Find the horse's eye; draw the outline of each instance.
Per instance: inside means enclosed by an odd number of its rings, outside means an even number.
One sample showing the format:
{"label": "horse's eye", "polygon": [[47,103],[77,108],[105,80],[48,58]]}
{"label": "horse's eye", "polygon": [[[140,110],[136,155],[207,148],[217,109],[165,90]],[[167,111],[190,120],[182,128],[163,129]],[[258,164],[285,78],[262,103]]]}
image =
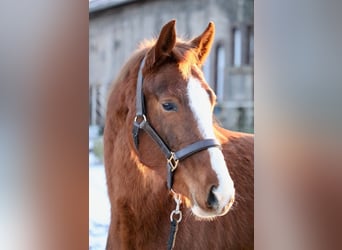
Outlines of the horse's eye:
{"label": "horse's eye", "polygon": [[169,111],[177,111],[177,106],[173,103],[163,103],[162,105],[164,110]]}

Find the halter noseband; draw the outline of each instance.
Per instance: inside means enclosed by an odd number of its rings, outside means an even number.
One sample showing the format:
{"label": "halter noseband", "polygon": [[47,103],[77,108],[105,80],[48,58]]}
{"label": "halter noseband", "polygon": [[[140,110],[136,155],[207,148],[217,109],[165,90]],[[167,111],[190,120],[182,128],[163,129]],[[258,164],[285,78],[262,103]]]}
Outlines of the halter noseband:
{"label": "halter noseband", "polygon": [[214,139],[206,139],[198,141],[183,148],[175,152],[170,150],[167,145],[150,124],[147,120],[144,104],[143,81],[142,70],[144,66],[146,57],[145,56],[140,65],[137,82],[136,97],[136,115],[134,119],[133,128],[133,137],[134,143],[137,149],[139,144],[139,132],[141,128],[157,143],[159,147],[166,157],[167,161],[167,167],[168,171],[167,184],[169,190],[173,189],[172,188],[173,182],[173,175],[178,165],[179,161],[184,159],[198,152],[206,149],[212,147],[220,147],[220,144]]}

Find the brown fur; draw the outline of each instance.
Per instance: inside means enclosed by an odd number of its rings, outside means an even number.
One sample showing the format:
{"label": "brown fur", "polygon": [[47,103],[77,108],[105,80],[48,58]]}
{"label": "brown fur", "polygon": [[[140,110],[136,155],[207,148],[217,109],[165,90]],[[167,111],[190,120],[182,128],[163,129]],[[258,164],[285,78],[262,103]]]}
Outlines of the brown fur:
{"label": "brown fur", "polygon": [[[170,21],[163,29],[156,44],[142,48],[134,54],[124,66],[109,97],[104,135],[105,157],[105,168],[111,208],[111,220],[107,244],[107,249],[166,249],[170,225],[169,214],[175,208],[175,204],[166,186],[166,162],[165,158],[153,141],[141,131],[139,153],[134,147],[131,133],[135,110],[135,95],[138,70],[141,59],[146,55],[146,65],[144,69],[144,92],[149,121],[172,149],[177,150],[200,139],[200,133],[194,127],[194,120],[186,109],[181,109],[175,113],[165,115],[160,108],[159,101],[164,98],[171,99],[181,107],[188,100],[184,93],[185,79],[190,73],[200,79],[204,88],[208,91],[213,107],[215,103],[215,95],[206,83],[199,68],[209,52],[212,42],[214,30],[213,24],[209,25],[206,31],[200,36],[189,42],[175,41],[174,22]],[[204,207],[208,188],[217,182],[217,178],[206,164],[210,156],[204,151],[196,154],[180,163],[175,175],[174,189],[183,196],[183,219],[179,225],[175,249],[253,249],[254,231],[254,204],[253,136],[226,130],[215,124],[214,129],[217,138],[222,144],[222,150],[231,176],[234,182],[236,193],[235,203],[227,215],[208,221],[196,219],[189,208],[192,202],[189,196],[190,186],[196,188],[200,205]]]}

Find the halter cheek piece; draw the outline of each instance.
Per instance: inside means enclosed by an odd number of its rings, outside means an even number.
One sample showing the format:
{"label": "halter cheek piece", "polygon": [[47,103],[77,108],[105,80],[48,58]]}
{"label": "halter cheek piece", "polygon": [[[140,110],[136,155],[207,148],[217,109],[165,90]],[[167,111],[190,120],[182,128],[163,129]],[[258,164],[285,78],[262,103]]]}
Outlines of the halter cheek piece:
{"label": "halter cheek piece", "polygon": [[198,141],[183,148],[175,152],[169,149],[167,145],[150,124],[147,120],[144,104],[143,85],[143,81],[142,70],[144,66],[146,57],[145,56],[140,65],[137,82],[136,97],[136,115],[134,119],[133,128],[133,138],[135,145],[138,151],[139,141],[139,133],[141,129],[145,131],[158,145],[166,157],[167,161],[167,166],[168,172],[167,183],[168,189],[172,190],[173,180],[173,175],[178,165],[179,161],[184,159],[198,152],[206,149],[212,147],[220,147],[220,144],[214,139],[206,139]]}

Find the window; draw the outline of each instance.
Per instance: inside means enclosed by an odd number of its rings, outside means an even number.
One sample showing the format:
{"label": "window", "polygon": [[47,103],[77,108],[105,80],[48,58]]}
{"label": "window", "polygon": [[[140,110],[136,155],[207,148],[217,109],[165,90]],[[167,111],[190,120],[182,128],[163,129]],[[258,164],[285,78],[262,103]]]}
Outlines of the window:
{"label": "window", "polygon": [[101,86],[99,85],[97,86],[96,87],[96,124],[101,125],[103,124],[102,110],[101,99],[101,92],[100,88]]}
{"label": "window", "polygon": [[89,94],[90,101],[89,105],[90,111],[90,116],[89,121],[91,125],[103,125],[104,121],[103,111],[102,102],[101,90],[100,88],[101,86],[97,84],[93,85],[90,85]]}
{"label": "window", "polygon": [[243,130],[246,126],[246,109],[242,107],[238,107],[240,108],[237,108],[238,116],[237,125],[239,130],[242,131],[243,131]]}
{"label": "window", "polygon": [[241,45],[242,45],[241,40],[241,33],[240,29],[236,28],[234,28],[233,31],[233,51],[232,56],[233,54],[233,60],[232,60],[234,68],[235,67],[240,67],[241,65],[242,54],[242,50]]}
{"label": "window", "polygon": [[223,101],[224,86],[225,76],[225,49],[223,45],[221,44],[219,44],[216,49],[216,68],[215,87],[215,91],[217,96],[218,102]]}
{"label": "window", "polygon": [[253,26],[248,26],[247,29],[247,62],[245,62],[249,65],[254,65],[254,31]]}

